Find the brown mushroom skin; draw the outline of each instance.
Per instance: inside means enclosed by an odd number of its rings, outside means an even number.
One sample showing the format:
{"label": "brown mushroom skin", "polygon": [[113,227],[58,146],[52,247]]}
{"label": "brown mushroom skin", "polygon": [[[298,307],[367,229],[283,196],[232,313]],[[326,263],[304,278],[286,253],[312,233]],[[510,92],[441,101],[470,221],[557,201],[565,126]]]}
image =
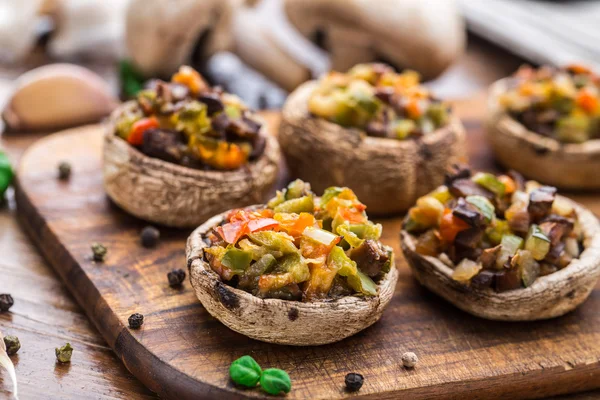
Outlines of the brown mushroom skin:
{"label": "brown mushroom skin", "polygon": [[466,285],[453,280],[451,276],[453,270],[435,257],[419,255],[415,250],[416,239],[406,231],[401,231],[401,246],[405,257],[415,277],[422,285],[464,311],[479,317],[492,320],[515,321],[527,321],[554,318],[573,310],[585,301],[595,286],[600,275],[600,223],[590,211],[573,202],[584,236],[584,245],[585,249],[578,259],[573,260],[567,267],[548,275],[537,278],[531,286],[498,293],[493,289],[484,285]]}
{"label": "brown mushroom skin", "polygon": [[304,302],[275,299],[261,299],[247,292],[226,285],[203,259],[203,251],[208,245],[203,239],[204,235],[214,227],[222,223],[228,212],[224,212],[211,218],[193,232],[188,239],[186,253],[191,283],[198,298],[209,313],[231,329],[256,340],[278,344],[301,346],[326,344],[336,342],[355,334],[378,321],[393,295],[398,276],[394,263],[378,285],[378,292],[376,296],[347,296],[334,300]]}
{"label": "brown mushroom skin", "polygon": [[499,95],[507,90],[508,84],[508,79],[502,79],[493,84],[490,88],[486,126],[487,137],[499,162],[507,168],[515,170],[530,178],[545,184],[565,189],[588,190],[600,190],[600,182],[596,175],[600,169],[600,139],[593,139],[580,144],[568,144],[562,143],[552,138],[543,136],[529,130],[519,122],[507,114],[497,101]]}
{"label": "brown mushroom skin", "polygon": [[113,113],[107,125],[104,144],[103,157],[104,186],[108,195],[116,204],[127,212],[141,219],[162,225],[180,228],[196,227],[215,214],[229,209],[246,206],[262,201],[267,197],[277,178],[280,160],[280,151],[276,139],[265,131],[264,124],[262,133],[266,138],[266,145],[263,154],[255,160],[234,171],[199,170],[175,164],[145,155],[115,134],[115,120],[123,108],[131,106],[130,102],[124,104]]}
{"label": "brown mushroom skin", "polygon": [[443,183],[446,169],[455,163],[466,161],[465,140],[465,130],[456,116],[444,127],[417,140],[399,140],[367,136],[359,130],[346,128],[321,118],[311,116],[307,106],[309,96],[318,83],[312,80],[302,85],[289,96],[282,110],[282,120],[279,132],[279,141],[292,176],[311,183],[312,189],[319,193],[331,186],[349,186],[367,207],[369,215],[387,215],[405,211],[414,204],[417,198],[429,192]]}

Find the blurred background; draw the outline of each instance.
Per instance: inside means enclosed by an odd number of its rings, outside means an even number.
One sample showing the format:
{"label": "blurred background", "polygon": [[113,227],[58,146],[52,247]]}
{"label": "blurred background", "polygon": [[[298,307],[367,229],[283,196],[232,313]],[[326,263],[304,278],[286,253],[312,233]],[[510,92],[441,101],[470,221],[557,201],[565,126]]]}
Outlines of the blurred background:
{"label": "blurred background", "polygon": [[[287,93],[299,84],[332,68],[344,70],[358,62],[385,61],[399,69],[410,68],[419,71],[440,97],[457,98],[472,96],[493,81],[514,70],[523,62],[559,65],[576,61],[595,67],[600,61],[600,24],[600,2],[590,1],[494,0],[382,0],[377,2],[364,0],[23,0],[0,0],[0,105],[5,106],[19,94],[17,89],[42,78],[31,74],[15,81],[24,72],[49,63],[75,63],[90,69],[101,77],[107,88],[92,88],[106,98],[90,105],[89,119],[96,119],[115,105],[111,98],[131,96],[145,79],[170,76],[180,64],[189,64],[200,70],[211,82],[239,95],[254,108],[279,108]],[[65,95],[64,75],[73,75],[60,69],[45,73],[44,79],[56,75],[55,83],[31,89],[26,96],[17,98],[19,104],[30,104],[34,96],[41,103]],[[2,114],[10,127],[18,129],[24,119],[37,117],[13,115],[26,112],[15,106]],[[64,120],[58,120],[46,128],[72,125],[67,114]],[[76,88],[72,98],[81,97],[83,93]]]}

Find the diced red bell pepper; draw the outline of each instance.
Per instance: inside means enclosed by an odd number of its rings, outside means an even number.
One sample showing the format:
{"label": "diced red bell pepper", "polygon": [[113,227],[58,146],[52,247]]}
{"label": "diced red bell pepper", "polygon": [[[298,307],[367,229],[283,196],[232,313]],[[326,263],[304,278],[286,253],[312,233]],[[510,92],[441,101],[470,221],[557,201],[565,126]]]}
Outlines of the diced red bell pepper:
{"label": "diced red bell pepper", "polygon": [[257,232],[263,230],[273,230],[279,226],[279,222],[271,218],[262,218],[248,221],[247,224],[249,232]]}
{"label": "diced red bell pepper", "polygon": [[216,228],[217,233],[222,237],[224,241],[231,244],[235,244],[240,238],[249,233],[248,229],[247,222],[243,221],[237,221],[235,222],[231,222]]}
{"label": "diced red bell pepper", "polygon": [[134,123],[128,136],[127,140],[131,145],[138,146],[142,145],[143,141],[143,136],[144,132],[150,129],[159,127],[159,121],[154,117],[150,117],[148,118],[144,118]]}
{"label": "diced red bell pepper", "polygon": [[439,229],[441,238],[447,243],[452,243],[458,233],[469,228],[469,225],[464,221],[459,218],[455,217],[450,209],[446,208],[444,211],[444,214],[441,220]]}

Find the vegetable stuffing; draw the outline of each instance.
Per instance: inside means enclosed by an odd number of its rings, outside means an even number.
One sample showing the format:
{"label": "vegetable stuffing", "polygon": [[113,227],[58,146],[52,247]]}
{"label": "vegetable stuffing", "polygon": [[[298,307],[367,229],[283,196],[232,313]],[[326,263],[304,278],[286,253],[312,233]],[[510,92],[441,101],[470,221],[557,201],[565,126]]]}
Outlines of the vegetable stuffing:
{"label": "vegetable stuffing", "polygon": [[274,298],[287,300],[310,301],[351,295],[372,296],[377,295],[377,283],[391,269],[393,253],[390,248],[379,243],[382,227],[370,221],[365,212],[366,208],[349,188],[329,187],[320,198],[312,192],[309,184],[297,179],[270,200],[265,207],[231,210],[221,225],[209,231],[205,239],[211,245],[203,251],[205,260],[224,282],[262,298]]}
{"label": "vegetable stuffing", "polygon": [[314,115],[346,127],[362,129],[370,136],[391,138],[401,140],[420,137],[430,133],[447,124],[449,117],[449,105],[433,97],[427,89],[419,84],[420,77],[417,72],[408,70],[398,74],[388,65],[374,64],[358,64],[345,73],[332,71],[321,79],[317,88],[308,99],[308,110]]}
{"label": "vegetable stuffing", "polygon": [[135,101],[122,110],[116,121],[116,134],[148,156],[193,168],[212,170],[235,170],[256,159],[263,153],[266,141],[260,130],[261,124],[256,117],[237,96],[223,92],[219,87],[210,87],[199,73],[190,67],[184,65],[172,77],[170,83],[159,80],[150,81],[144,90],[139,92]]}
{"label": "vegetable stuffing", "polygon": [[505,108],[510,115],[521,123],[528,129],[541,135],[553,138],[563,143],[581,143],[591,139],[600,138],[600,78],[589,69],[579,65],[572,65],[562,69],[557,69],[546,66],[536,69],[526,66],[522,67],[510,80],[509,89],[499,97],[499,104]]}
{"label": "vegetable stuffing", "polygon": [[531,286],[538,277],[550,274],[567,266],[573,259],[578,258],[582,249],[582,235],[575,210],[569,201],[556,195],[556,189],[533,181],[525,182],[522,176],[515,172],[497,176],[487,173],[472,174],[468,168],[457,166],[446,175],[446,184],[418,200],[416,205],[410,209],[403,228],[416,237],[416,252],[425,256],[437,257],[453,267],[452,278],[456,281],[481,288],[490,287],[499,292]]}

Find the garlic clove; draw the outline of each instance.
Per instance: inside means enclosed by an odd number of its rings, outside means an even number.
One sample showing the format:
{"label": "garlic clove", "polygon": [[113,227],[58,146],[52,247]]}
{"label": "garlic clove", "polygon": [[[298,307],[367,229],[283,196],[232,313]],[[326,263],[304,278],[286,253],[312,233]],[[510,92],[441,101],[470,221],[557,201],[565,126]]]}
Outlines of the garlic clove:
{"label": "garlic clove", "polygon": [[43,130],[78,125],[97,121],[111,112],[117,106],[118,101],[111,93],[109,86],[100,76],[86,68],[70,64],[53,64],[34,69],[23,74],[15,82],[15,88],[3,112],[2,116],[8,127],[15,130]]}

